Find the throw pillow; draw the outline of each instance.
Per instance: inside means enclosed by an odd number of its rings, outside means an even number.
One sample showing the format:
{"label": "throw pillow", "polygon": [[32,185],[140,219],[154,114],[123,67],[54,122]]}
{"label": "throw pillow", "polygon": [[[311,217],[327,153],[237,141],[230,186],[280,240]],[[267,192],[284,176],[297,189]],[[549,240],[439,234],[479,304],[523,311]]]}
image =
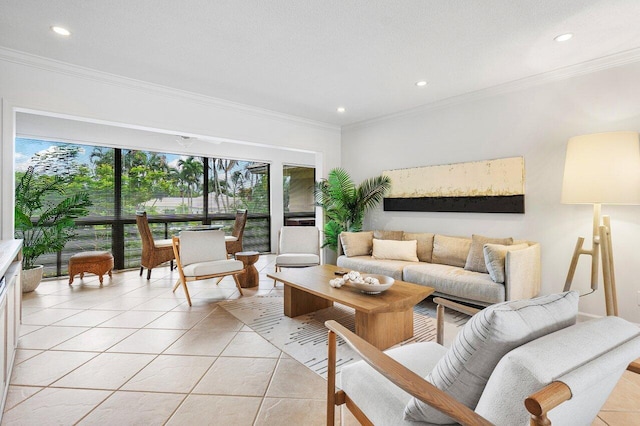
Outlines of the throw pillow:
{"label": "throw pillow", "polygon": [[522,243],[520,244],[509,245],[491,244],[485,244],[483,248],[483,254],[487,270],[492,280],[497,283],[505,283],[505,261],[507,252],[524,249],[530,246],[526,243]]}
{"label": "throw pillow", "polygon": [[434,233],[403,233],[403,239],[408,241],[413,240],[417,240],[417,254],[419,261],[424,262],[432,262],[432,258],[434,239]]}
{"label": "throw pillow", "polygon": [[400,260],[405,261],[418,262],[419,260],[417,256],[417,240],[407,241],[401,241],[377,239],[373,238],[373,258],[377,259]]}
{"label": "throw pillow", "polygon": [[471,239],[462,237],[452,237],[435,234],[434,241],[432,259],[433,263],[443,264],[460,267],[464,267],[469,253],[471,243]]}
{"label": "throw pillow", "polygon": [[[426,378],[430,382],[473,410],[476,406],[488,380],[500,359],[513,349],[525,343],[574,324],[578,310],[578,292],[571,291],[536,298],[505,302],[488,307],[472,317],[458,334],[451,347]],[[452,419],[413,397],[405,408],[405,420],[442,424],[455,423]]]}
{"label": "throw pillow", "polygon": [[404,232],[403,231],[383,230],[374,230],[373,233],[373,239],[390,240],[402,240]]}
{"label": "throw pillow", "polygon": [[470,250],[463,269],[477,272],[486,273],[488,272],[485,262],[483,251],[484,245],[488,243],[494,244],[509,245],[513,244],[513,238],[491,238],[473,234]]}
{"label": "throw pillow", "polygon": [[344,252],[347,257],[371,255],[372,249],[373,232],[369,231],[363,232],[341,232],[340,237]]}

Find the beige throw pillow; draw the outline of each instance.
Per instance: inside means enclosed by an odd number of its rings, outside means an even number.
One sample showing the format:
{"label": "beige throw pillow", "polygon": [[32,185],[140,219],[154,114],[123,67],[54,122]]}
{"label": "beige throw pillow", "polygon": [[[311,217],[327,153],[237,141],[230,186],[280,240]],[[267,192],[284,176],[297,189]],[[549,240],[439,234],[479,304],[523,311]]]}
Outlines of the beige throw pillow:
{"label": "beige throw pillow", "polygon": [[403,231],[383,230],[374,230],[373,233],[373,239],[392,240],[402,240],[404,232]]}
{"label": "beige throw pillow", "polygon": [[373,258],[378,259],[398,260],[405,261],[418,262],[419,260],[417,256],[417,240],[405,241],[374,239],[373,240]]}
{"label": "beige throw pillow", "polygon": [[[573,291],[534,298],[505,302],[488,307],[472,317],[458,333],[451,347],[425,379],[471,409],[475,409],[487,382],[498,362],[511,350],[532,340],[572,325],[576,322],[578,307],[578,292]],[[456,422],[439,411],[413,397],[405,407],[404,420],[426,422],[432,424],[450,424]]]}
{"label": "beige throw pillow", "polygon": [[483,248],[483,254],[487,270],[492,280],[497,283],[505,283],[505,261],[507,252],[524,249],[530,246],[526,243],[522,243],[520,244],[509,245],[491,244],[485,244]]}
{"label": "beige throw pillow", "polygon": [[434,233],[407,233],[405,232],[402,239],[408,241],[413,240],[417,240],[417,254],[419,261],[424,262],[432,262],[432,258],[434,239]]}
{"label": "beige throw pillow", "polygon": [[362,232],[344,232],[340,234],[340,237],[344,252],[347,257],[371,255],[373,243],[373,231],[364,231]]}
{"label": "beige throw pillow", "polygon": [[436,234],[434,238],[434,242],[432,258],[432,263],[444,264],[452,266],[464,267],[467,259],[471,244],[471,239],[462,237],[452,237]]}
{"label": "beige throw pillow", "polygon": [[492,238],[479,235],[473,234],[470,250],[463,269],[483,273],[488,273],[483,252],[484,245],[489,243],[492,244],[509,245],[513,244],[513,238]]}

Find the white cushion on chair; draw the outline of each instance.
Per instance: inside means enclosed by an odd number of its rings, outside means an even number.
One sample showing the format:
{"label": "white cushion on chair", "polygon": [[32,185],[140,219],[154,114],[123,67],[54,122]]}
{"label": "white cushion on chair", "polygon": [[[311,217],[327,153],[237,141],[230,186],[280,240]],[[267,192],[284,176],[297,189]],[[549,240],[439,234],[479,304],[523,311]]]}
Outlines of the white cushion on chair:
{"label": "white cushion on chair", "polygon": [[157,247],[168,247],[172,246],[172,239],[160,239],[158,240],[154,240],[154,245]]}
{"label": "white cushion on chair", "polygon": [[[515,348],[540,337],[575,324],[578,308],[578,292],[572,291],[535,298],[505,302],[490,306],[472,317],[457,335],[455,340],[448,352],[438,363],[426,379],[440,389],[446,392],[471,409],[475,408],[494,369],[503,356]],[[419,400],[412,398],[405,409],[405,419],[443,424],[453,423],[452,419]]]}
{"label": "white cushion on chair", "polygon": [[227,259],[226,249],[224,241],[224,232],[217,230],[212,231],[182,231],[180,234],[180,261],[183,268],[188,264]]}
{"label": "white cushion on chair", "polygon": [[230,241],[228,242],[234,241],[238,241],[238,238],[234,236],[225,236],[225,242]]}
{"label": "white cushion on chair", "polygon": [[290,253],[286,254],[281,254],[276,257],[276,265],[281,266],[296,266],[315,265],[319,265],[320,261],[319,256],[315,254],[295,253]]}
{"label": "white cushion on chair", "polygon": [[240,261],[230,259],[228,260],[223,260],[203,262],[193,263],[183,267],[183,274],[188,277],[228,273],[235,271],[242,271],[244,267],[243,263]]}
{"label": "white cushion on chair", "polygon": [[306,226],[285,226],[280,230],[279,249],[279,253],[302,253],[319,254],[319,232],[316,227]]}

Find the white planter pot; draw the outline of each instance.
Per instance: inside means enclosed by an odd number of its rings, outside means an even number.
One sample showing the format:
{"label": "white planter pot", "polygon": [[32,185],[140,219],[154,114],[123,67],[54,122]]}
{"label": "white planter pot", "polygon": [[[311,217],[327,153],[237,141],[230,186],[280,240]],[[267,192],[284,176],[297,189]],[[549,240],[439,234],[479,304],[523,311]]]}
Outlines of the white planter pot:
{"label": "white planter pot", "polygon": [[41,281],[43,273],[43,265],[36,265],[34,268],[26,270],[22,270],[21,283],[22,289],[22,293],[26,293],[34,291],[37,288]]}

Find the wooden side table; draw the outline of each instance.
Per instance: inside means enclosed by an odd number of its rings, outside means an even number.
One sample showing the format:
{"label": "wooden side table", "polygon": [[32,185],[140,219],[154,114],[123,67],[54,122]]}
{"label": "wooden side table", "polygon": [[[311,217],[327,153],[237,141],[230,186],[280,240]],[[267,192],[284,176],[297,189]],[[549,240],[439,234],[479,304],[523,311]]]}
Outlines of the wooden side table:
{"label": "wooden side table", "polygon": [[259,258],[259,252],[253,251],[235,252],[235,259],[243,262],[245,269],[245,273],[238,275],[239,282],[242,288],[248,288],[258,286],[259,282],[259,274],[257,270],[254,265]]}

